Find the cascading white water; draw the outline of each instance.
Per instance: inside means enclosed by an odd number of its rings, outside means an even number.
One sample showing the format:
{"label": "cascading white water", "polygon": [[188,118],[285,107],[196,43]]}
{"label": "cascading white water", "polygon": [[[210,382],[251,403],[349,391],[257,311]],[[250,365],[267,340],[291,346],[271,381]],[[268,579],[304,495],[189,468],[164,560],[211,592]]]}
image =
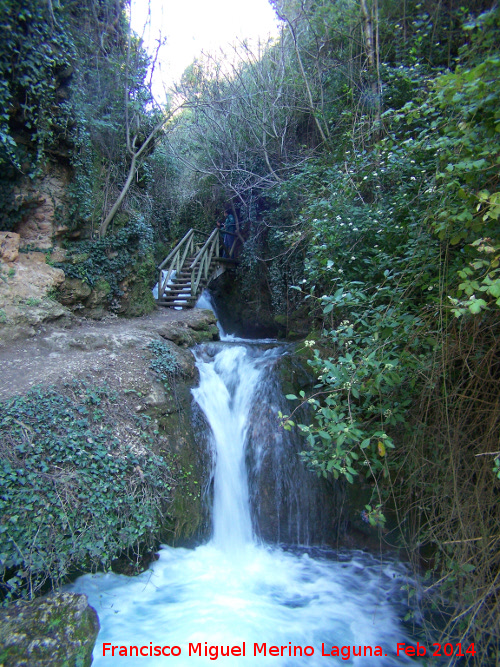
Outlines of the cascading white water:
{"label": "cascading white water", "polygon": [[245,465],[245,445],[249,422],[248,418],[254,392],[264,368],[263,364],[256,364],[253,359],[249,359],[244,347],[230,346],[219,352],[211,363],[205,363],[200,355],[198,359],[198,366],[200,373],[200,386],[193,391],[195,399],[203,411],[212,430],[216,461],[214,478],[213,529],[213,545],[225,550],[241,550],[248,543],[252,541],[252,532],[249,503],[247,475]]}
{"label": "cascading white water", "polygon": [[[109,574],[86,575],[77,580],[70,590],[86,593],[99,614],[101,629],[94,653],[94,665],[167,665],[173,658],[154,655],[154,647],[178,647],[174,665],[212,664],[216,660],[230,667],[249,665],[310,666],[346,664],[347,651],[351,657],[347,664],[387,667],[414,663],[402,654],[395,656],[397,642],[409,642],[398,620],[402,607],[401,587],[406,581],[405,567],[389,560],[384,562],[359,551],[285,550],[260,544],[253,538],[245,460],[245,447],[256,387],[265,382],[278,350],[260,350],[253,345],[214,344],[200,347],[196,352],[201,384],[193,393],[211,429],[215,460],[213,514],[213,537],[209,543],[193,549],[164,547],[152,568],[137,577]],[[129,647],[144,648],[144,656],[130,657]],[[364,657],[364,647],[382,652],[375,657]],[[362,657],[352,657],[354,648],[362,647]],[[340,656],[331,657],[332,647],[339,647]],[[280,646],[278,655],[268,652],[271,646]],[[266,656],[261,646],[266,643]]]}

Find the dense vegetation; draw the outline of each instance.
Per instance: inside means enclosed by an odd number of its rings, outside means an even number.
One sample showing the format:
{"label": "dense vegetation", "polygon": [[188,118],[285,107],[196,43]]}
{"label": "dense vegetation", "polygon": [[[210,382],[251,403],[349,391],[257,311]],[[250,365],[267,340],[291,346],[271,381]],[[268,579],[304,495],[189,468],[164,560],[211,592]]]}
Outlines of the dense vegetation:
{"label": "dense vegetation", "polygon": [[[107,281],[110,303],[119,296],[119,282],[137,258],[146,284],[156,258],[188,227],[210,228],[226,203],[231,201],[244,247],[237,288],[246,302],[270,291],[275,319],[289,334],[301,317],[311,332],[303,346],[317,381],[313,396],[290,397],[290,415],[281,416],[284,428],[299,428],[304,434],[303,459],[314,473],[369,486],[373,495],[362,514],[386,542],[402,546],[418,570],[427,572],[424,587],[415,591],[427,622],[415,631],[477,647],[467,661],[494,665],[500,647],[500,485],[499,418],[500,194],[498,190],[500,142],[500,9],[490,0],[442,0],[273,0],[283,24],[280,38],[258,48],[243,43],[236,47],[240,60],[214,55],[195,62],[186,71],[176,91],[184,110],[158,109],[147,84],[151,63],[127,27],[122,1],[99,0],[47,2],[0,0],[5,37],[0,44],[2,229],[12,229],[31,204],[16,197],[16,188],[26,175],[36,177],[52,161],[65,161],[71,169],[71,204],[66,212],[68,227],[86,240],[70,245],[70,256],[84,258],[68,267],[68,274],[90,282]],[[314,423],[295,426],[294,407],[307,400],[315,413]]]}
{"label": "dense vegetation", "polygon": [[130,413],[119,401],[119,397],[106,386],[92,386],[76,381],[61,388],[35,388],[25,396],[19,396],[2,403],[0,415],[0,507],[2,518],[0,525],[0,564],[2,573],[0,595],[8,600],[21,595],[29,597],[65,582],[69,575],[110,567],[113,559],[126,554],[131,564],[138,566],[145,548],[155,548],[165,515],[167,503],[171,501],[172,476],[166,463],[151,452],[155,437],[145,418]]}
{"label": "dense vegetation", "polygon": [[[190,182],[208,211],[225,199],[232,200],[246,244],[239,288],[247,296],[269,285],[275,314],[293,329],[297,314],[306,315],[311,332],[305,344],[317,382],[313,395],[289,396],[291,401],[308,401],[315,413],[315,423],[298,425],[306,440],[302,459],[316,473],[372,486],[372,499],[361,513],[387,543],[403,545],[416,567],[427,571],[427,584],[416,592],[429,621],[422,631],[458,642],[476,642],[476,664],[494,663],[499,649],[499,407],[499,364],[500,246],[498,172],[500,149],[500,10],[490,2],[420,2],[276,0],[275,6],[284,23],[280,39],[257,51],[240,44],[241,64],[229,66],[216,56],[195,63],[185,73],[180,89],[191,105],[169,141],[179,160],[192,166]],[[281,418],[284,428],[296,428],[293,412]]]}

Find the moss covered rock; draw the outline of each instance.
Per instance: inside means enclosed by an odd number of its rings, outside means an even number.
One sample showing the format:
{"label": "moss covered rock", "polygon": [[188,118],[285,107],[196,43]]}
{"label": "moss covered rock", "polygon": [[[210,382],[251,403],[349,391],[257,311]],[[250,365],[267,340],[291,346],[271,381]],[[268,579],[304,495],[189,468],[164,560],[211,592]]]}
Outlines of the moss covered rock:
{"label": "moss covered rock", "polygon": [[248,294],[248,286],[244,275],[237,274],[233,271],[227,271],[216,280],[210,284],[210,290],[215,300],[218,316],[225,331],[244,337],[274,337],[278,334],[279,328],[274,320],[271,296],[267,285],[263,282],[256,286],[251,295]]}
{"label": "moss covered rock", "polygon": [[183,347],[191,347],[199,343],[219,340],[219,332],[216,323],[216,319],[212,311],[201,309],[194,309],[187,312],[184,320],[179,322],[165,324],[156,331],[165,339],[173,342],[175,345]]}
{"label": "moss covered rock", "polygon": [[[161,345],[173,359],[177,368],[175,372],[162,378],[163,394],[158,387],[147,396],[145,401],[148,406],[147,413],[156,426],[157,438],[156,452],[166,460],[176,482],[172,489],[172,499],[160,537],[161,541],[173,545],[191,546],[208,536],[209,526],[209,516],[203,493],[210,483],[211,469],[211,455],[208,440],[210,431],[199,408],[194,401],[191,389],[198,384],[199,379],[194,357],[191,351],[183,349],[170,340],[164,340]],[[193,330],[186,326],[186,336]]]}
{"label": "moss covered rock", "polygon": [[66,306],[70,307],[82,303],[90,296],[92,289],[88,283],[80,279],[76,278],[66,277],[64,281],[60,286],[57,295],[59,302]]}
{"label": "moss covered rock", "polygon": [[88,604],[86,596],[69,593],[56,593],[30,602],[18,601],[4,609],[0,609],[0,663],[5,667],[88,667],[92,662],[92,653],[99,630],[99,623],[96,611]]}
{"label": "moss covered rock", "polygon": [[156,306],[156,303],[152,294],[152,285],[156,276],[156,266],[152,256],[147,256],[137,263],[125,280],[120,283],[122,294],[117,312],[121,315],[128,317],[138,317],[153,312]]}

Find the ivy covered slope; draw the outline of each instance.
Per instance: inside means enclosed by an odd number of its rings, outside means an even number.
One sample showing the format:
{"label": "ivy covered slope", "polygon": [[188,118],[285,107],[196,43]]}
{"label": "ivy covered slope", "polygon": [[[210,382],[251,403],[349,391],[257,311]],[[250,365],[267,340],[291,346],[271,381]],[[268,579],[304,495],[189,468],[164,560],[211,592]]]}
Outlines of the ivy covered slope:
{"label": "ivy covered slope", "polygon": [[[99,317],[107,309],[126,315],[139,315],[155,307],[150,289],[155,280],[155,248],[159,241],[168,243],[176,230],[171,227],[175,206],[169,197],[159,198],[170,167],[164,148],[156,146],[169,112],[156,104],[147,85],[151,63],[136,36],[130,33],[125,12],[126,1],[98,0],[48,2],[0,0],[0,40],[0,236],[21,251],[3,255],[3,259],[18,276],[27,264],[41,263],[37,251],[45,253],[48,264],[63,270],[67,280],[61,285],[60,274],[46,270],[48,277],[40,290],[45,302],[55,297],[74,312]],[[15,280],[10,282],[10,296],[1,297],[4,324],[16,324],[20,317],[13,307],[27,296],[17,292]]]}
{"label": "ivy covered slope", "polygon": [[[276,321],[285,334],[296,334],[307,318],[310,333],[302,349],[317,380],[313,394],[290,395],[290,412],[281,416],[284,428],[298,428],[304,435],[303,460],[313,473],[359,485],[372,499],[358,509],[359,517],[389,544],[402,546],[428,582],[418,592],[426,623],[415,630],[451,642],[475,642],[477,655],[464,658],[471,664],[496,664],[500,643],[499,577],[500,517],[499,387],[500,227],[499,159],[500,155],[500,9],[489,0],[462,3],[370,0],[305,1],[273,0],[283,27],[281,38],[258,53],[242,45],[242,59],[229,76],[211,61],[195,63],[185,74],[182,86],[193,107],[176,129],[172,143],[196,168],[190,179],[208,209],[215,192],[234,203],[245,245],[238,290],[254,302],[262,285],[270,290]],[[316,415],[311,424],[296,425],[295,407],[307,400]]]}
{"label": "ivy covered slope", "polygon": [[2,403],[0,414],[1,469],[0,474],[0,504],[2,519],[0,523],[0,595],[8,600],[22,595],[30,598],[59,585],[77,573],[110,567],[112,561],[125,553],[131,565],[137,567],[145,550],[156,547],[168,504],[171,500],[172,477],[165,461],[152,452],[155,436],[145,416],[130,416],[127,406],[120,404],[120,397],[106,386],[96,387],[75,381],[62,388],[40,388]]}
{"label": "ivy covered slope", "polygon": [[[203,446],[205,434],[192,429],[192,387],[198,380],[194,358],[187,346],[219,338],[214,316],[206,311],[195,309],[179,313],[179,320],[166,323],[162,313],[145,321],[111,321],[40,335],[34,345],[20,345],[22,362],[8,350],[2,354],[3,382],[0,405],[0,604],[21,597],[30,599],[57,587],[82,573],[97,570],[134,574],[146,567],[160,543],[187,544],[206,536],[206,507],[200,495],[210,476],[209,450]],[[42,354],[33,353],[33,346],[41,345]],[[47,354],[56,348],[56,356]]]}

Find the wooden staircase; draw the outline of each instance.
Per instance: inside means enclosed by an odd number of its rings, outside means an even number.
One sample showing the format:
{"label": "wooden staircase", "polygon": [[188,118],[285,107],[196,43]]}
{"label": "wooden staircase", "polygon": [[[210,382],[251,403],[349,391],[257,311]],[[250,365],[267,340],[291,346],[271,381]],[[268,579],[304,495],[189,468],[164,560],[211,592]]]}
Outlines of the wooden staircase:
{"label": "wooden staircase", "polygon": [[[226,269],[235,267],[238,261],[234,255],[237,243],[237,235],[227,232],[222,232],[217,228],[209,235],[192,228],[158,267],[159,274],[157,303],[162,306],[180,308],[193,308],[201,293],[209,284],[213,280],[222,274]],[[227,234],[234,239],[230,250],[224,246],[221,236]],[[208,237],[204,243],[196,243],[194,235]]]}

